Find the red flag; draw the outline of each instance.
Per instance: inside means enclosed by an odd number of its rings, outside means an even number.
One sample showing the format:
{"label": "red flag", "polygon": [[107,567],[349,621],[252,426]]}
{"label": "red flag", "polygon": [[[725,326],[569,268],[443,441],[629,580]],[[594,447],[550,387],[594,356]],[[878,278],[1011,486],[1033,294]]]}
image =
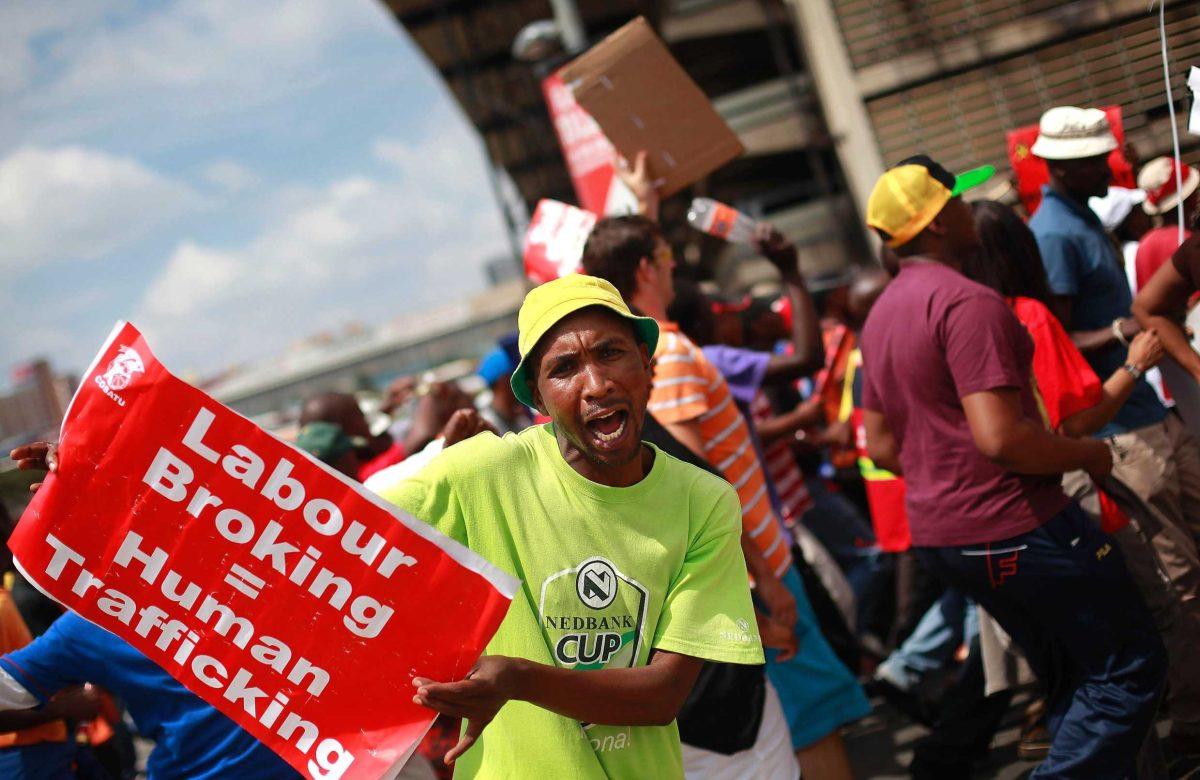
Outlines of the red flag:
{"label": "red flag", "polygon": [[472,552],[398,510],[168,373],[133,326],[119,323],[84,377],[62,426],[58,469],[38,491],[9,542],[18,564],[29,579],[56,600],[136,647],[188,688],[258,738],[302,773],[319,778],[376,778],[399,770],[436,716],[412,702],[412,677],[458,680],[468,672],[503,618],[518,583]]}

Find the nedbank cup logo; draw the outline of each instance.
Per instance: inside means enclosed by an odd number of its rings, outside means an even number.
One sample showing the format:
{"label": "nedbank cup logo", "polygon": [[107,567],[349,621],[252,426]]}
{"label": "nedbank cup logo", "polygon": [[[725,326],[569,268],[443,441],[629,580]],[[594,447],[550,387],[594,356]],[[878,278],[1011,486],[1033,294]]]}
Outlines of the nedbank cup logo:
{"label": "nedbank cup logo", "polygon": [[118,391],[127,388],[136,374],[144,373],[145,369],[144,364],[139,354],[132,347],[120,346],[118,355],[109,364],[103,376],[104,383],[113,390]]}
{"label": "nedbank cup logo", "polygon": [[573,567],[552,575],[542,582],[539,612],[556,661],[561,667],[585,670],[634,666],[637,662],[642,645],[648,591],[638,582],[622,574],[610,560],[593,556]]}

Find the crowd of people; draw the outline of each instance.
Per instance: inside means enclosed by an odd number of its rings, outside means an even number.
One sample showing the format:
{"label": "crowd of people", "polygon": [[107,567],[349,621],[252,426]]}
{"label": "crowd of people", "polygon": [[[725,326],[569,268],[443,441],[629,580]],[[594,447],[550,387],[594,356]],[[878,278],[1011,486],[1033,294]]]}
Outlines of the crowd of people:
{"label": "crowd of people", "polygon": [[[658,196],[643,164],[622,173],[638,200],[637,214],[603,217],[586,240],[581,271],[532,289],[518,313],[518,331],[496,343],[478,367],[474,396],[458,383],[404,377],[387,388],[378,425],[351,394],[325,393],[304,401],[295,445],[520,578],[523,586],[484,656],[464,680],[413,679],[413,699],[439,715],[403,777],[524,777],[851,778],[854,774],[842,732],[871,712],[874,694],[929,730],[916,744],[909,771],[916,778],[968,778],[986,754],[1018,687],[1032,687],[1019,748],[1040,777],[1167,778],[1200,758],[1200,669],[1190,657],[1200,638],[1200,446],[1172,400],[1200,378],[1200,358],[1182,321],[1200,286],[1200,239],[1185,229],[1196,215],[1200,172],[1164,156],[1139,167],[1136,190],[1112,186],[1108,158],[1118,147],[1104,111],[1060,106],[1044,113],[1032,154],[1046,161],[1050,178],[1036,213],[965,195],[995,174],[989,166],[954,175],[928,156],[912,156],[883,173],[862,211],[883,245],[879,258],[814,293],[801,274],[797,248],[770,224],[760,224],[755,246],[779,273],[777,296],[732,295],[681,273],[658,219]],[[128,724],[152,742],[150,777],[293,777],[295,770],[125,642],[56,607],[11,573],[0,599],[0,770],[4,778],[132,777]],[[57,448],[39,441],[11,453],[21,468],[54,470]],[[1168,354],[1178,369],[1166,379],[1154,369]]]}

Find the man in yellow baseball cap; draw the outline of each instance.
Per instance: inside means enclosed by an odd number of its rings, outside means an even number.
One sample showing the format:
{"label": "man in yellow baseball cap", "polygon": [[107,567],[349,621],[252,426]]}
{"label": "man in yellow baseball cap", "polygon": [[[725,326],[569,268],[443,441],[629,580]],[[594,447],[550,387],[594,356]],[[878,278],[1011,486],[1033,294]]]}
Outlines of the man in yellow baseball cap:
{"label": "man in yellow baseball cap", "polygon": [[[974,235],[972,212],[959,197],[966,191],[987,181],[996,171],[989,165],[972,169],[956,176],[926,156],[919,155],[905,159],[885,172],[879,179],[868,200],[867,223],[879,233],[887,245],[895,251],[908,245],[908,250],[897,254],[914,254],[917,248],[910,245],[921,233],[932,226],[931,232],[941,235],[950,230],[954,238],[970,241],[966,234]],[[951,207],[949,215],[940,217],[947,206]]]}
{"label": "man in yellow baseball cap", "polygon": [[1015,640],[1049,689],[1051,748],[1038,776],[1123,777],[1136,775],[1135,759],[1152,722],[1164,679],[1164,651],[1153,621],[1111,541],[1062,487],[1062,473],[1081,470],[1102,481],[1114,466],[1105,440],[1062,437],[1045,426],[1031,377],[1034,342],[1001,296],[960,273],[962,258],[979,244],[971,210],[956,193],[986,177],[980,172],[955,178],[926,157],[911,158],[883,174],[868,200],[868,221],[899,257],[899,272],[872,308],[861,335],[864,425],[869,456],[878,467],[904,476],[913,554],[928,571],[983,606]]}
{"label": "man in yellow baseball cap", "polygon": [[522,590],[476,668],[457,683],[414,678],[415,702],[465,720],[462,738],[446,759],[457,760],[456,777],[485,778],[544,777],[601,778],[646,776],[684,778],[676,717],[706,660],[761,665],[763,657],[739,539],[742,511],[730,484],[641,441],[658,328],[654,320],[633,315],[612,284],[590,276],[570,275],[529,292],[518,316],[520,362],[511,381],[516,396],[553,420],[501,438],[487,432],[450,447],[414,478],[383,491],[382,496],[522,579]]}

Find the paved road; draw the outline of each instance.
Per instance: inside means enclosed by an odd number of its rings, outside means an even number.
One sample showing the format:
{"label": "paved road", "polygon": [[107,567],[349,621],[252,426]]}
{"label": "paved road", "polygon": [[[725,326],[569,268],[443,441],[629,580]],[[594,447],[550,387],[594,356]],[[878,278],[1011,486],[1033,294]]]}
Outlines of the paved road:
{"label": "paved road", "polygon": [[[860,780],[908,780],[907,766],[911,760],[913,743],[928,732],[925,728],[911,722],[880,699],[876,699],[874,713],[848,730],[846,740],[856,778]],[[1017,694],[995,739],[987,761],[978,767],[974,780],[1013,780],[1026,777],[1038,764],[1018,759],[1016,749],[1022,712],[1030,699],[1028,693],[1023,691]],[[1180,767],[1170,775],[1173,780],[1200,780],[1200,769]],[[1166,734],[1166,723],[1159,725],[1160,734]]]}

